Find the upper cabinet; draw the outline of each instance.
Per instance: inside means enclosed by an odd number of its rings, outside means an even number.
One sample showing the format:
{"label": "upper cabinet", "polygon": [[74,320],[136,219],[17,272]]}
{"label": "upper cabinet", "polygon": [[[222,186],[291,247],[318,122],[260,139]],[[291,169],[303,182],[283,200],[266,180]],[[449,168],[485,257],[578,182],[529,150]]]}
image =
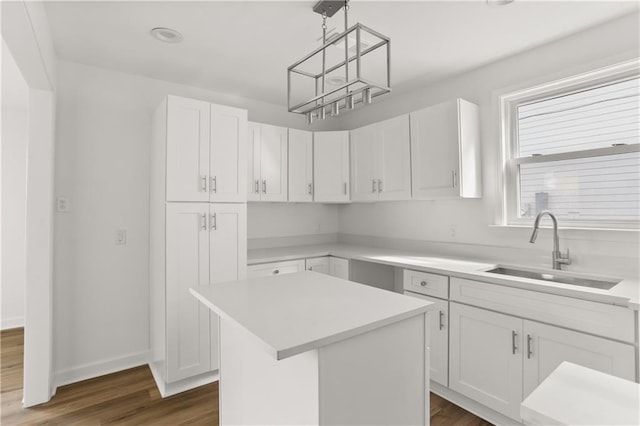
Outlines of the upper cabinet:
{"label": "upper cabinet", "polygon": [[411,151],[412,195],[414,199],[429,199],[461,197],[466,198],[481,198],[481,168],[479,126],[479,110],[478,106],[462,99],[455,99],[410,114],[411,132]]}
{"label": "upper cabinet", "polygon": [[288,187],[289,195],[288,200],[292,202],[313,202],[313,133],[308,131],[289,129],[289,148],[288,171]]}
{"label": "upper cabinet", "polygon": [[287,201],[288,186],[287,182],[288,144],[288,128],[256,123],[249,123],[248,142],[249,146],[248,153],[249,162],[248,171],[248,193],[247,197],[249,201]]}
{"label": "upper cabinet", "polygon": [[349,131],[329,131],[327,132],[318,132],[314,133],[313,153],[314,199],[317,202],[345,203],[350,201],[349,168]]}
{"label": "upper cabinet", "polygon": [[409,116],[405,115],[357,129],[351,132],[351,167],[352,201],[407,200],[411,198],[411,176],[410,135]]}
{"label": "upper cabinet", "polygon": [[207,102],[173,96],[169,96],[166,105],[166,201],[231,202],[242,202],[246,200],[245,188],[246,164],[242,159],[246,158],[247,111],[223,106],[213,105]]}

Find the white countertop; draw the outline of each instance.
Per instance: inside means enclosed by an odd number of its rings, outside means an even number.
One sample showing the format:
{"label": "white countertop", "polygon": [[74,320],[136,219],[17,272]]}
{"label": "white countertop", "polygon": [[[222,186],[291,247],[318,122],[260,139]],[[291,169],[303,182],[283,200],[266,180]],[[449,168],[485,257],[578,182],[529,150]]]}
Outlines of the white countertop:
{"label": "white countertop", "polygon": [[264,344],[265,349],[279,360],[349,338],[425,312],[431,309],[432,303],[357,283],[314,272],[303,272],[215,284],[190,289],[191,293],[222,318],[233,321],[247,330]]}
{"label": "white countertop", "polygon": [[521,404],[521,415],[526,424],[538,425],[640,425],[640,384],[629,381],[564,361],[560,366],[549,375]]}
{"label": "white countertop", "polygon": [[[304,258],[317,257],[328,255],[383,264],[427,272],[444,274],[456,277],[486,282],[588,300],[640,310],[640,281],[632,279],[624,279],[610,290],[605,290],[531,279],[492,274],[485,271],[496,267],[496,263],[486,263],[429,255],[423,253],[335,243],[327,244],[248,250],[248,264],[256,264]],[[598,276],[584,273],[575,275],[598,278]]]}

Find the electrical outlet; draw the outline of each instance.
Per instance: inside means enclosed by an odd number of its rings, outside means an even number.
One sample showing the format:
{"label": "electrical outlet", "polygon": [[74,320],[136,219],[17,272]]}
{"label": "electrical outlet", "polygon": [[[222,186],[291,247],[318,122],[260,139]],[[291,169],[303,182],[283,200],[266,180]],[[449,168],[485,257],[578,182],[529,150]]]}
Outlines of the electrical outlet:
{"label": "electrical outlet", "polygon": [[457,225],[450,225],[448,226],[449,234],[449,238],[453,240],[454,239],[456,239],[457,229]]}
{"label": "electrical outlet", "polygon": [[70,210],[70,203],[68,198],[66,197],[57,197],[56,202],[56,208],[57,212],[69,212]]}
{"label": "electrical outlet", "polygon": [[126,245],[126,230],[117,230],[116,233],[116,245]]}

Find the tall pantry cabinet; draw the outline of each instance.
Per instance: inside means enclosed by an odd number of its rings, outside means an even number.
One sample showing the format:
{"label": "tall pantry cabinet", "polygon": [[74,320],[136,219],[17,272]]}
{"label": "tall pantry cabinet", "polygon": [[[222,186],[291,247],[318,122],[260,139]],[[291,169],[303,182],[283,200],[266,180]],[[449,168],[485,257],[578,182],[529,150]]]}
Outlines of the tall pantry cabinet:
{"label": "tall pantry cabinet", "polygon": [[150,318],[152,356],[149,365],[162,396],[168,396],[216,380],[218,376],[218,318],[189,294],[189,288],[219,282],[246,278],[246,171],[247,111],[169,95],[157,109],[153,118],[153,132],[150,169]]}

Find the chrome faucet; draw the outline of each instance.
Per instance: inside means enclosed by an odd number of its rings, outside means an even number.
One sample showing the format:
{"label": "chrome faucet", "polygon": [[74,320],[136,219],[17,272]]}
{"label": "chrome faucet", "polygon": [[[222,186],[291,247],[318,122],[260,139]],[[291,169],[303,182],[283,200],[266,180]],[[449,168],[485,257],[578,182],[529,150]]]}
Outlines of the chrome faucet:
{"label": "chrome faucet", "polygon": [[561,270],[561,265],[567,265],[571,264],[571,260],[569,256],[569,249],[567,249],[567,253],[565,257],[560,251],[559,246],[558,225],[556,217],[548,210],[544,210],[538,214],[535,220],[534,225],[533,232],[530,239],[530,243],[534,243],[536,240],[538,232],[539,224],[541,217],[546,214],[550,217],[553,223],[554,241],[554,248],[552,254],[552,263],[553,269],[557,270]]}

